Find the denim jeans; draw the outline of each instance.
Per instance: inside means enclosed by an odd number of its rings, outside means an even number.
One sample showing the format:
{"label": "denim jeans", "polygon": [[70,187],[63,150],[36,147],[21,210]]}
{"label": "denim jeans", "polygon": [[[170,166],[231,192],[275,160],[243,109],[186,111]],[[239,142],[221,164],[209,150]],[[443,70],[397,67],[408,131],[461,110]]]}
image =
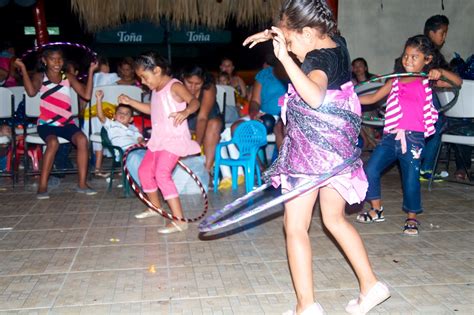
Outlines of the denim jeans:
{"label": "denim jeans", "polygon": [[[422,158],[421,171],[429,172],[433,171],[434,166],[437,152],[441,143],[441,134],[444,128],[445,122],[445,116],[441,113],[435,125],[435,134],[434,134],[426,139],[426,144],[423,153]],[[438,98],[436,94],[437,93],[433,93],[433,104],[435,108],[439,110],[441,106]]]}
{"label": "denim jeans", "polygon": [[420,185],[419,177],[421,160],[421,154],[424,148],[425,141],[423,132],[418,132],[406,131],[407,152],[403,154],[401,148],[401,141],[395,140],[396,134],[385,134],[380,142],[372,154],[365,168],[366,173],[369,185],[366,200],[374,200],[381,199],[381,191],[380,178],[385,169],[398,160],[400,164],[403,192],[403,211],[417,214],[422,212]]}

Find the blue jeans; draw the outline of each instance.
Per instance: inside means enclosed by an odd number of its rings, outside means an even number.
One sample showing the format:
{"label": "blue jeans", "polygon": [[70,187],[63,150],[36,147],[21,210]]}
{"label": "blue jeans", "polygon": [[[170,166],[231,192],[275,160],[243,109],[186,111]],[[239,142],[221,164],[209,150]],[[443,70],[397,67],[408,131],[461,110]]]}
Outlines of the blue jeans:
{"label": "blue jeans", "polygon": [[417,214],[422,212],[421,197],[419,175],[421,160],[421,154],[424,148],[425,141],[423,132],[418,132],[406,131],[407,152],[401,153],[401,142],[395,139],[396,134],[385,134],[380,142],[372,154],[365,168],[366,173],[369,185],[366,200],[374,200],[381,199],[381,189],[380,180],[382,172],[388,167],[398,160],[400,164],[403,192],[403,211]]}
{"label": "blue jeans", "polygon": [[[441,113],[435,125],[435,134],[434,134],[426,139],[426,144],[424,149],[422,158],[421,171],[432,172],[434,167],[437,152],[441,143],[441,134],[443,130],[445,124],[445,120],[443,114]],[[433,93],[433,104],[438,111],[441,105],[438,98],[436,94],[437,93]]]}

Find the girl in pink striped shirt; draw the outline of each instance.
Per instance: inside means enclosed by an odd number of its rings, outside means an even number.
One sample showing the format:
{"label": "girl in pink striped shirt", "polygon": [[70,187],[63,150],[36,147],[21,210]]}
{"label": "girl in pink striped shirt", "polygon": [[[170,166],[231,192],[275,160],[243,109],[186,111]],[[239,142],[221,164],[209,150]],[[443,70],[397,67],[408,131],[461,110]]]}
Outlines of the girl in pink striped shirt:
{"label": "girl in pink striped shirt", "polygon": [[64,71],[64,60],[62,52],[59,46],[50,46],[42,50],[41,60],[44,71],[35,73],[31,78],[22,60],[17,59],[15,63],[22,73],[26,93],[31,97],[40,94],[40,113],[37,124],[38,134],[46,144],[46,151],[44,152],[37,195],[37,199],[50,199],[47,190],[48,180],[59,145],[59,137],[66,139],[75,145],[77,150],[78,185],[75,189],[76,192],[94,196],[97,192],[88,186],[86,182],[88,158],[88,142],[86,137],[79,127],[75,124],[71,106],[71,92],[72,88],[80,97],[86,100],[90,99],[92,92],[92,78],[97,66],[96,62],[91,63],[89,69],[87,83],[82,85],[73,74]]}
{"label": "girl in pink striped shirt", "polygon": [[458,76],[446,70],[437,68],[440,60],[440,54],[428,37],[421,35],[408,38],[401,58],[402,67],[399,72],[423,72],[428,73],[428,78],[412,77],[404,77],[388,80],[383,87],[373,94],[361,96],[360,101],[362,105],[374,104],[388,95],[385,119],[384,136],[372,154],[365,168],[369,184],[366,200],[370,201],[371,209],[358,215],[357,222],[364,223],[384,222],[384,217],[381,196],[380,179],[382,172],[395,162],[399,160],[401,170],[403,191],[403,204],[402,209],[408,214],[403,229],[405,235],[418,235],[418,226],[417,215],[423,211],[421,199],[419,176],[421,157],[425,144],[425,139],[435,132],[434,125],[438,118],[438,114],[432,102],[431,82],[436,81],[442,86],[443,82],[439,80],[442,75],[457,84]]}

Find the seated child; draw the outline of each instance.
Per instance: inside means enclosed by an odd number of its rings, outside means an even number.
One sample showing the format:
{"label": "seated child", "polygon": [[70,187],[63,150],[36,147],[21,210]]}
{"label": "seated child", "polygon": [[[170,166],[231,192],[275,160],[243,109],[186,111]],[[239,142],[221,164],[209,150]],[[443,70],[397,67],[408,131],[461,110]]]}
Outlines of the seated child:
{"label": "seated child", "polygon": [[108,119],[104,114],[102,107],[102,101],[104,94],[102,90],[96,90],[97,110],[97,115],[104,128],[106,129],[112,145],[120,147],[124,150],[137,143],[141,143],[145,140],[142,135],[132,123],[132,119],[133,111],[131,107],[127,105],[121,104],[117,106],[113,120]]}

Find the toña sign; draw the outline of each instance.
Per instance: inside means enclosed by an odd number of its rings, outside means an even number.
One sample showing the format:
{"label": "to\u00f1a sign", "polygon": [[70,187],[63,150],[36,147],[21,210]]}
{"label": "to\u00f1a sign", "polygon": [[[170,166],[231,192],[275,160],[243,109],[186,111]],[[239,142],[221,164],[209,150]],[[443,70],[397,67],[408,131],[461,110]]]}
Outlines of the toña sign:
{"label": "to\u00f1a sign", "polygon": [[207,29],[201,28],[194,29],[172,29],[169,35],[169,42],[182,44],[189,43],[229,43],[231,40],[231,35],[230,31],[221,30],[211,31]]}
{"label": "to\u00f1a sign", "polygon": [[101,43],[111,43],[134,44],[140,43],[145,44],[156,44],[163,43],[164,39],[164,29],[158,26],[151,23],[144,23],[130,23],[124,24],[119,27],[99,32],[95,34],[96,42]]}

